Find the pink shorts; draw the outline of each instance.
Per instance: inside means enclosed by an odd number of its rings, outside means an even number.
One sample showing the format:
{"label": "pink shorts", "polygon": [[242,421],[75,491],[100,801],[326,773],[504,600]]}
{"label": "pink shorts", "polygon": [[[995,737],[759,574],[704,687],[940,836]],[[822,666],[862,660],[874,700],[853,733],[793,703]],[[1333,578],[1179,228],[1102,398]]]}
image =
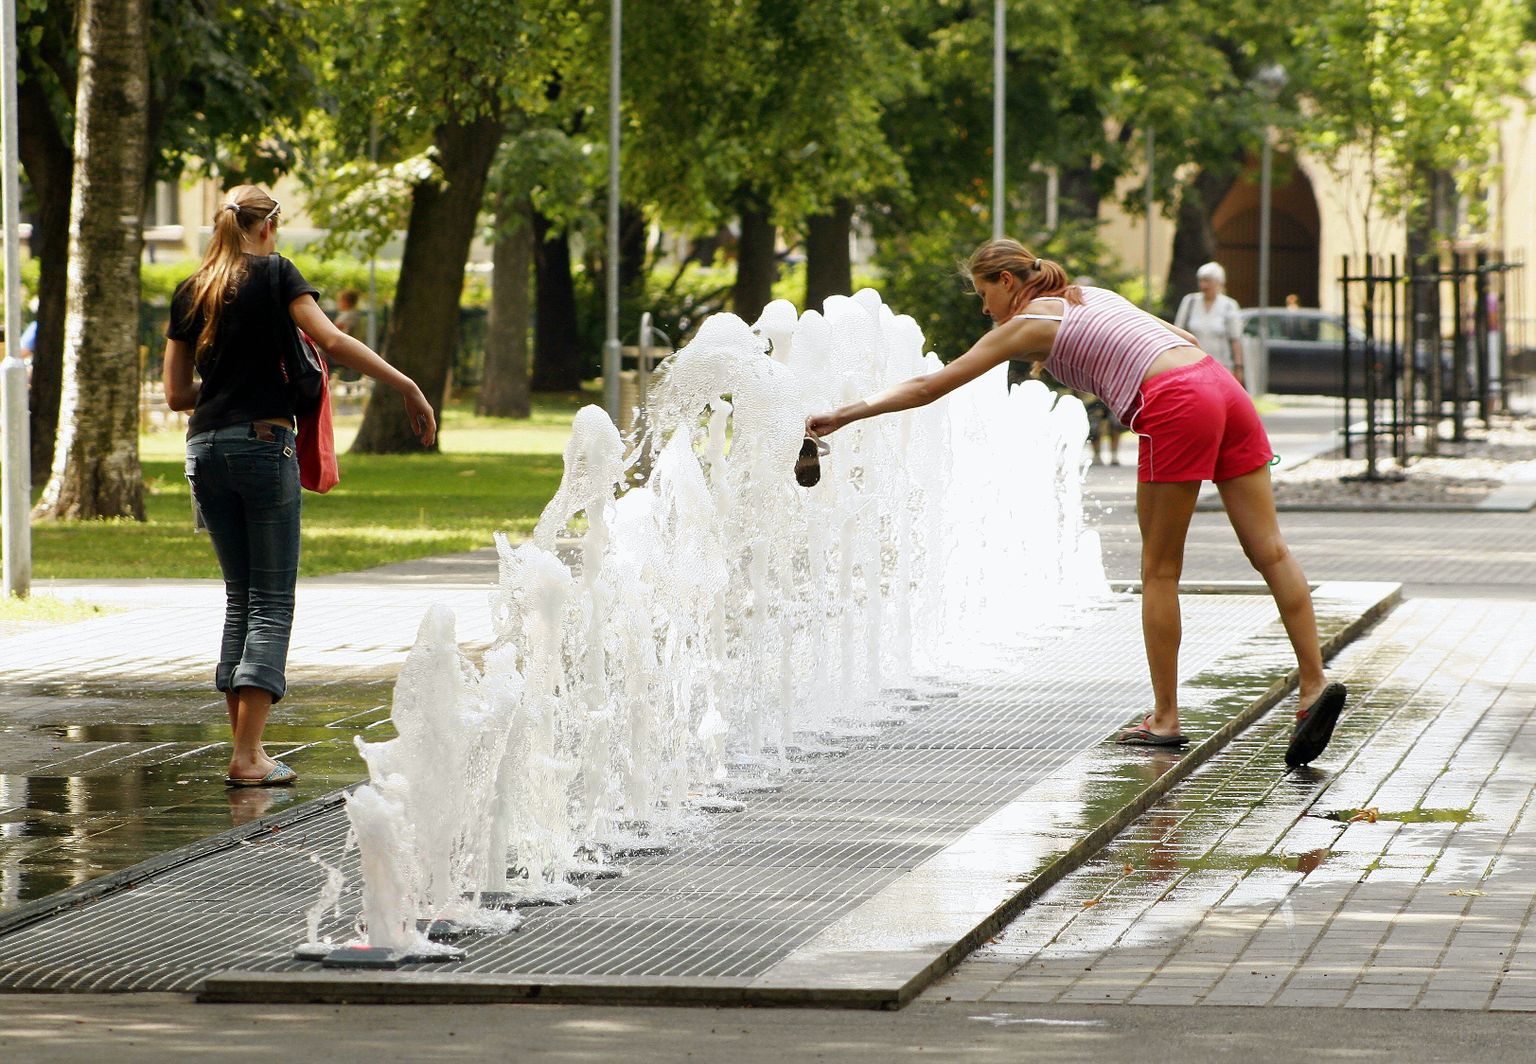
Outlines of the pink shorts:
{"label": "pink shorts", "polygon": [[1270,462],[1273,452],[1267,434],[1250,397],[1229,371],[1208,356],[1198,362],[1159,374],[1141,383],[1139,403],[1129,420],[1129,427],[1139,436],[1139,481],[1156,483],[1210,480],[1220,482],[1250,473]]}

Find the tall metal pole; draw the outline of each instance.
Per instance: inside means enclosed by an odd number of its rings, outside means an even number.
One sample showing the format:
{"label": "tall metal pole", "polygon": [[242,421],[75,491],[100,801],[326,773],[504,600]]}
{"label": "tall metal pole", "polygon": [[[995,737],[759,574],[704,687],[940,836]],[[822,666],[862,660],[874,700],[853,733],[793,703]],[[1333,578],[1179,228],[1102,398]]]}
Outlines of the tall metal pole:
{"label": "tall metal pole", "polygon": [[[368,303],[366,333],[366,345],[374,351],[378,350],[377,276],[377,249],[370,256],[368,267]],[[370,162],[376,166],[378,161],[378,130],[377,109],[376,105],[370,116],[369,140]]]}
{"label": "tall metal pole", "polygon": [[620,173],[619,169],[622,16],[622,0],[611,0],[609,114],[609,162],[607,240],[607,330],[603,358],[604,406],[616,425],[620,420],[620,381],[621,347],[619,337]]}
{"label": "tall metal pole", "polygon": [[4,324],[5,354],[0,370],[0,432],[4,439],[4,467],[0,477],[0,516],[4,590],[7,596],[25,597],[29,594],[31,577],[29,420],[26,366],[19,356],[21,331],[19,228],[20,218],[20,193],[18,171],[17,45],[15,0],[4,0],[0,20],[0,112],[0,137],[3,141],[3,161],[0,165],[0,198],[3,202],[4,252]]}
{"label": "tall metal pole", "polygon": [[1153,247],[1153,222],[1155,205],[1155,131],[1149,124],[1146,132],[1147,144],[1147,174],[1145,186],[1144,227],[1144,305],[1150,308],[1153,303],[1153,269],[1152,265]]}
{"label": "tall metal pole", "polygon": [[992,239],[1003,238],[1006,209],[1004,181],[1006,21],[1006,0],[995,0],[994,37],[993,175],[992,216]]}
{"label": "tall metal pole", "polygon": [[1259,383],[1267,382],[1269,361],[1269,317],[1267,311],[1270,304],[1272,183],[1272,147],[1270,129],[1266,126],[1261,150],[1259,252],[1258,278],[1259,329],[1257,354],[1259,365],[1250,369],[1250,380]]}

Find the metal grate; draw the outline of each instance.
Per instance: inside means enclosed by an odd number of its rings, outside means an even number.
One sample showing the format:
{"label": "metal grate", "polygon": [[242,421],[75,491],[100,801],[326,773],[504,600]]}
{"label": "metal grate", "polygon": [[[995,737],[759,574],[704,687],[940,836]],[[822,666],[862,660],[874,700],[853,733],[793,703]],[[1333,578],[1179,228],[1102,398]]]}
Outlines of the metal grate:
{"label": "metal grate", "polygon": [[[938,851],[1049,773],[1146,709],[1150,699],[1142,656],[1138,600],[1121,600],[1013,662],[1006,679],[969,686],[953,698],[937,698],[840,755],[803,761],[779,791],[750,796],[746,812],[717,818],[703,835],[680,838],[668,854],[625,861],[628,876],[600,883],[574,906],[526,911],[520,932],[465,940],[468,958],[451,969],[463,973],[751,978]],[[293,828],[213,855],[0,938],[0,988],[11,990],[162,991],[190,989],[212,971],[314,971],[290,956],[304,936],[303,912],[316,898],[324,874],[310,856],[341,863],[351,887],[342,899],[347,918],[321,927],[343,937],[358,906],[356,854],[341,858],[347,823],[340,807]],[[1183,675],[1194,676],[1236,643],[1276,619],[1267,596],[1192,596],[1185,601]]]}

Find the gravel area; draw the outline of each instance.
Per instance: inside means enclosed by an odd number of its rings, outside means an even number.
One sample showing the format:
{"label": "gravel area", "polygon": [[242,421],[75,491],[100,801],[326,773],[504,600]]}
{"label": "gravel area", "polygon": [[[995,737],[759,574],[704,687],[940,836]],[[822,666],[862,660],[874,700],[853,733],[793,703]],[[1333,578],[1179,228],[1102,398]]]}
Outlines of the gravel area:
{"label": "gravel area", "polygon": [[1354,459],[1345,459],[1340,451],[1326,453],[1275,475],[1275,492],[1278,505],[1368,509],[1379,506],[1475,506],[1509,480],[1536,480],[1536,420],[1496,419],[1491,429],[1472,433],[1479,438],[1458,444],[1442,440],[1438,456],[1412,456],[1404,467],[1388,456],[1378,460],[1377,469],[1383,480],[1361,481],[1366,467],[1361,445],[1356,443]]}

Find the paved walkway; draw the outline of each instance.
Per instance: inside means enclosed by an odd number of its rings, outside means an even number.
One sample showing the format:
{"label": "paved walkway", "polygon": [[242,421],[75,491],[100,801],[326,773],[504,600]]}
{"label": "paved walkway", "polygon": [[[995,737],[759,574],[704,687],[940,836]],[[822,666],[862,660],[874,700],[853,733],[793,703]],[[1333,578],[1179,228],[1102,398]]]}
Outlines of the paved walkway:
{"label": "paved walkway", "polygon": [[1260,724],[1155,807],[1088,865],[1072,875],[928,994],[980,1002],[1332,1006],[1356,1008],[1536,1010],[1536,842],[1536,727],[1530,722],[1536,703],[1536,603],[1422,600],[1407,603],[1337,661],[1334,673],[1352,686],[1353,700],[1332,747],[1311,771],[1285,775],[1275,770],[1287,736],[1283,718]]}
{"label": "paved walkway", "polygon": [[[638,1010],[523,1006],[402,1010],[193,1006],[185,996],[0,997],[0,1059],[164,1059],[169,1054],[256,1059],[303,1030],[326,1038],[337,1060],[412,1060],[449,1051],[473,1060],[516,1044],[531,1060],[682,1059],[1015,1060],[1026,1050],[1056,1060],[1294,1060],[1300,1043],[1331,1054],[1398,1060],[1518,1059],[1529,1054],[1536,994],[1536,934],[1529,928],[1536,873],[1531,837],[1536,738],[1527,722],[1536,699],[1536,519],[1526,514],[1284,514],[1283,527],[1312,579],[1405,579],[1412,600],[1341,659],[1358,699],[1316,773],[1281,775],[1274,767],[1284,727],[1260,726],[1153,809],[1092,864],[1058,886],[946,981],[897,1016],[736,1010]],[[426,592],[465,596],[461,618],[476,618],[495,555],[485,551],[308,583],[300,618],[363,654],[404,653]],[[1089,484],[1111,578],[1135,577],[1134,467],[1093,469]],[[1221,513],[1196,514],[1185,571],[1190,580],[1247,578],[1250,574]],[[132,586],[87,593],[119,597],[168,625],[201,594],[216,604],[218,591]],[[9,661],[18,667],[54,661],[62,684],[70,655],[40,640]],[[165,629],[212,646],[216,618]],[[1300,1035],[1292,1009],[1233,1005],[1313,1005]],[[183,655],[190,669],[206,669],[206,648]],[[1198,1005],[1197,1009],[1127,1008],[1115,1003]],[[337,646],[315,668],[343,670]]]}

